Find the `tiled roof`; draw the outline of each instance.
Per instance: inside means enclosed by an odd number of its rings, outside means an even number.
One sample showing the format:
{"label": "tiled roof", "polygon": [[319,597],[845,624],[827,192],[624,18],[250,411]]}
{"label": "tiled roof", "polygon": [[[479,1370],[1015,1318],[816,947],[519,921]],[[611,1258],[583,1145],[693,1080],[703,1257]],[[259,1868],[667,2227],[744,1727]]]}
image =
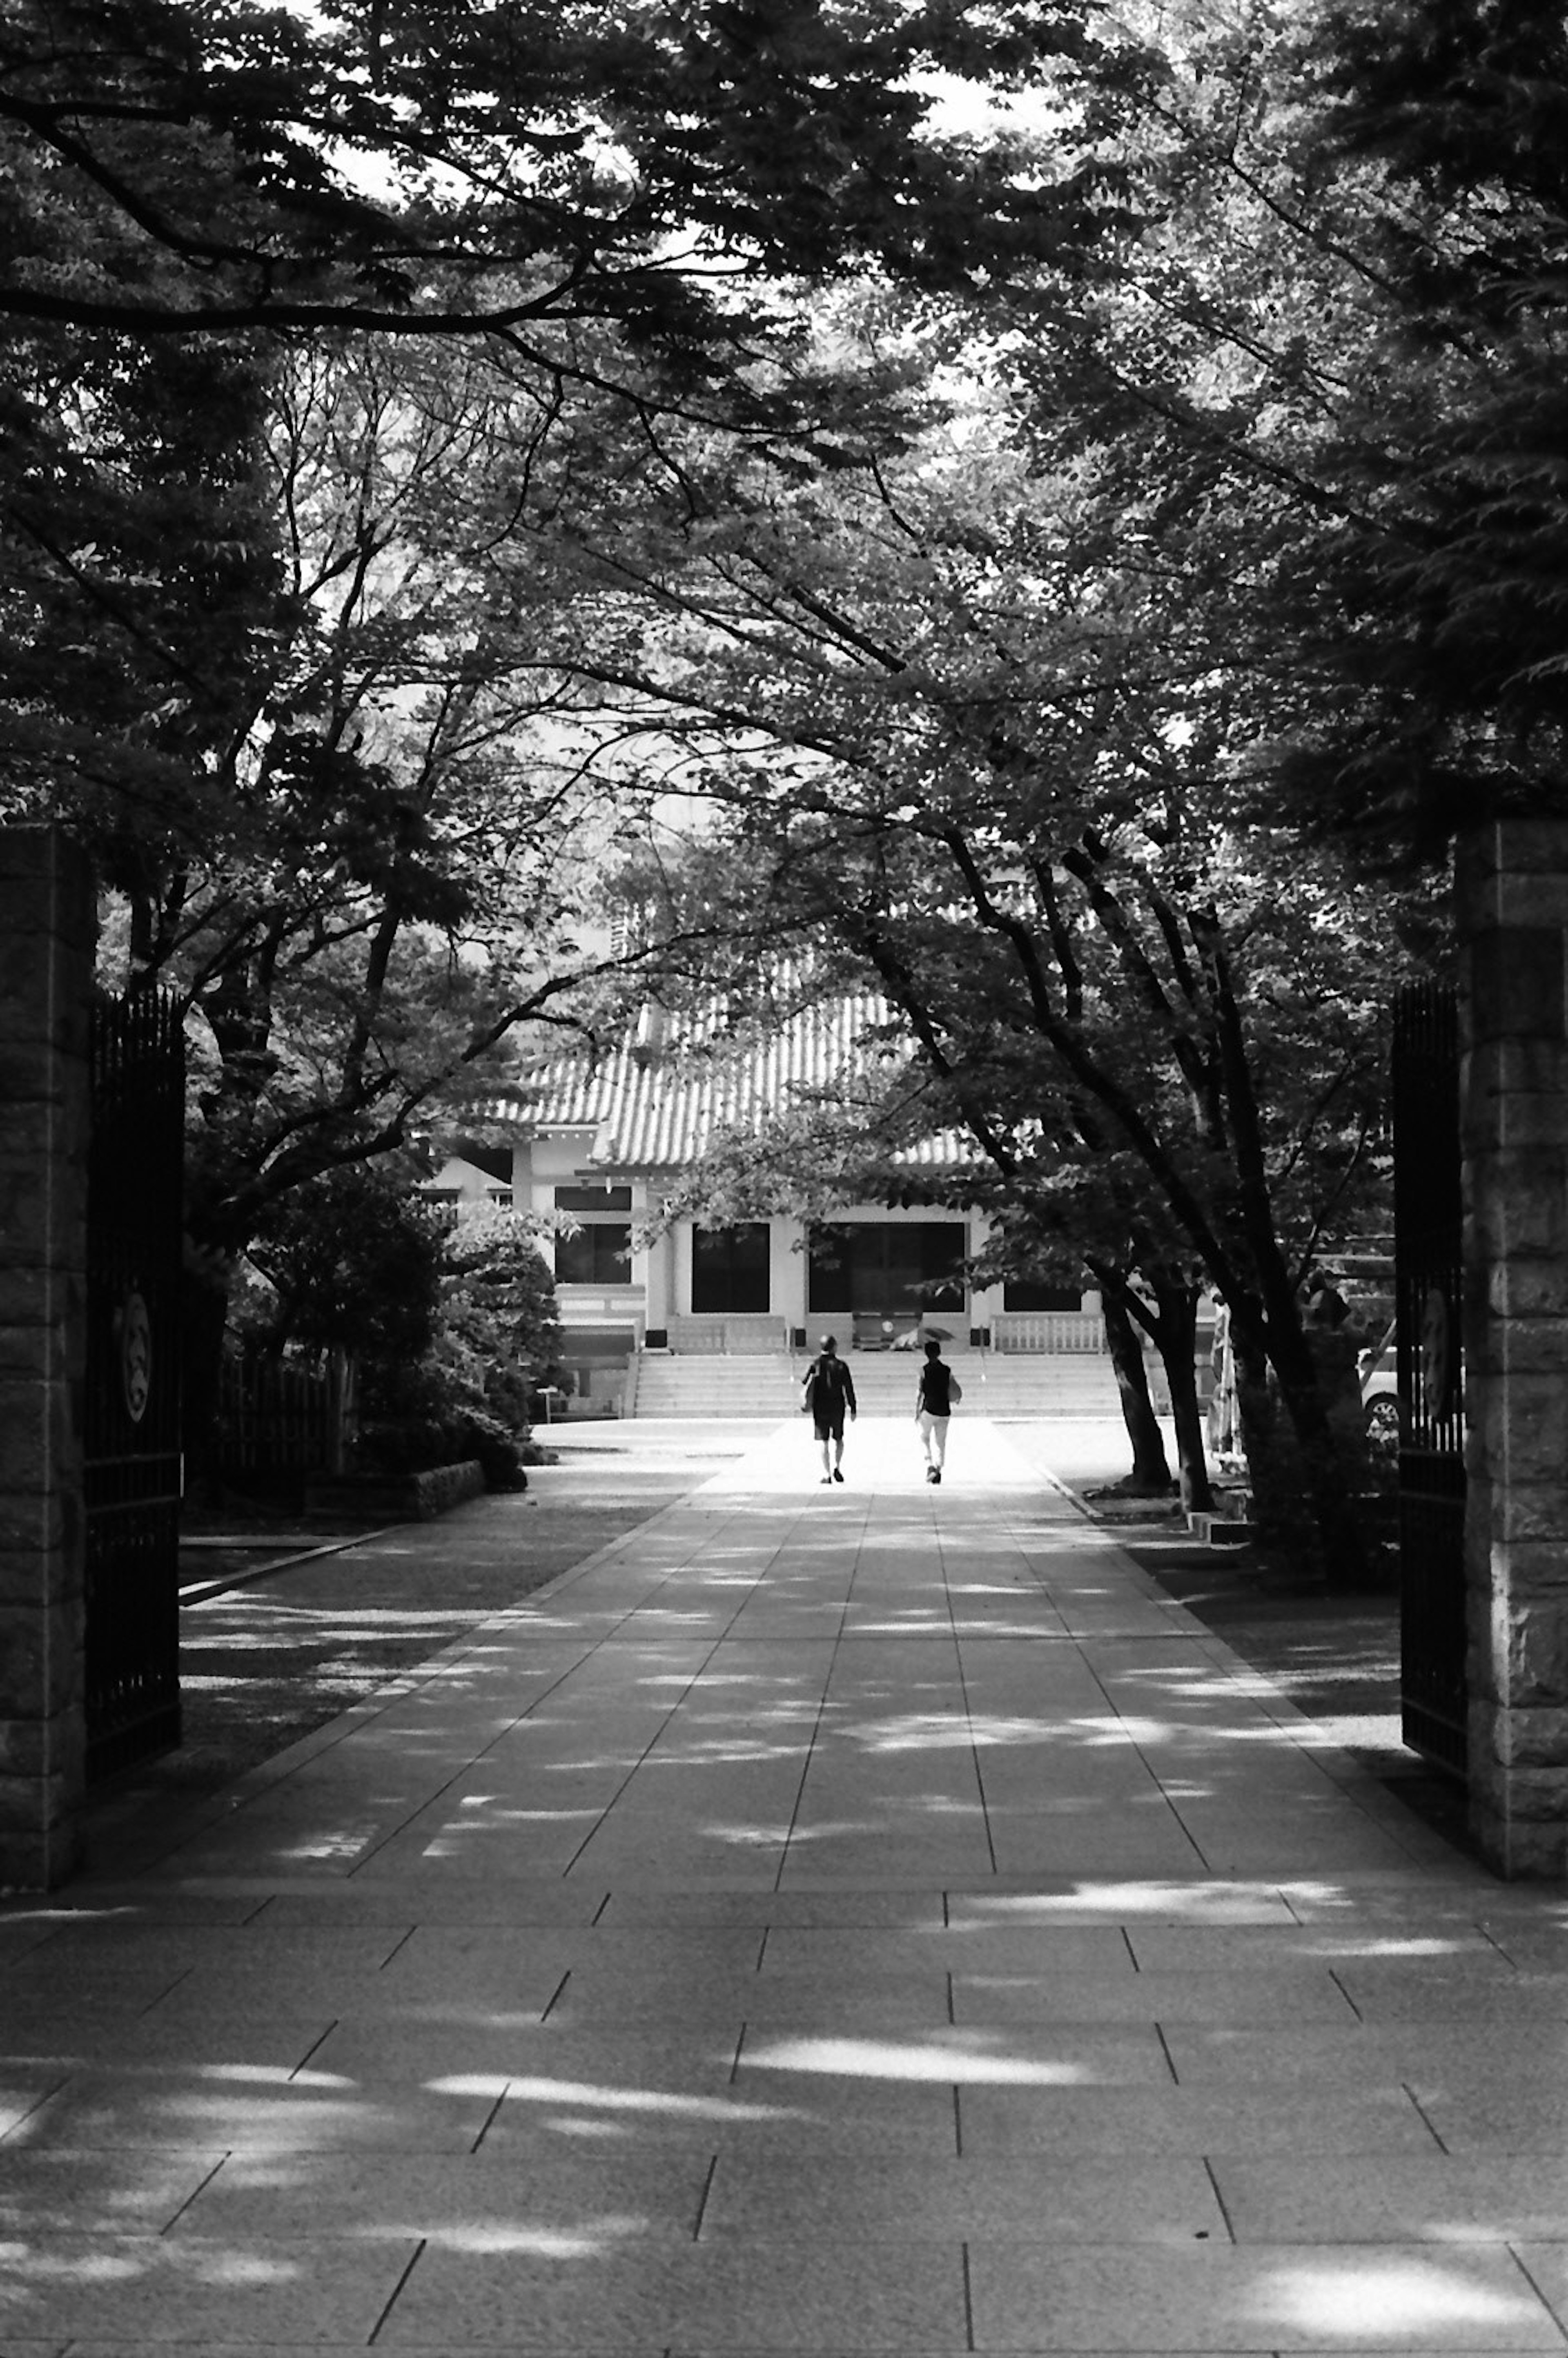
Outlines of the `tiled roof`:
{"label": "tiled roof", "polygon": [[[787,1107],[796,1092],[818,1092],[887,1070],[890,1051],[878,1034],[889,1018],[886,1004],[869,994],[827,998],[785,1019],[764,1037],[740,1043],[727,1036],[721,1017],[712,1012],[694,1022],[665,1018],[662,1037],[646,1017],[637,1033],[598,1058],[560,1058],[539,1065],[520,1086],[485,1109],[492,1120],[516,1122],[534,1133],[579,1128],[596,1132],[587,1161],[619,1169],[686,1169],[700,1159],[716,1135],[753,1126]],[[897,1151],[890,1159],[900,1168],[946,1172],[974,1161],[973,1150],[954,1131],[945,1131]]]}

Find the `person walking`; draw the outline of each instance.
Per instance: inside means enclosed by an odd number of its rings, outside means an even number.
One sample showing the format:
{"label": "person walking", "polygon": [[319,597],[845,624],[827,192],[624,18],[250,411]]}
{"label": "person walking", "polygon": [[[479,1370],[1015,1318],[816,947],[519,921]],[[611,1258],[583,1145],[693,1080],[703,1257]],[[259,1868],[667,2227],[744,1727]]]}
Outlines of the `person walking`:
{"label": "person walking", "polygon": [[925,1342],[925,1363],[920,1373],[915,1411],[926,1457],[926,1481],[932,1485],[941,1484],[952,1407],[962,1398],[961,1385],[950,1368],[941,1358],[940,1343],[933,1337]]}
{"label": "person walking", "polygon": [[847,1365],[838,1357],[834,1336],[822,1336],[818,1355],[810,1362],[803,1379],[803,1409],[812,1415],[816,1438],[821,1447],[824,1485],[843,1482],[842,1463],[846,1411],[851,1422],[856,1419],[857,1406],[853,1379]]}

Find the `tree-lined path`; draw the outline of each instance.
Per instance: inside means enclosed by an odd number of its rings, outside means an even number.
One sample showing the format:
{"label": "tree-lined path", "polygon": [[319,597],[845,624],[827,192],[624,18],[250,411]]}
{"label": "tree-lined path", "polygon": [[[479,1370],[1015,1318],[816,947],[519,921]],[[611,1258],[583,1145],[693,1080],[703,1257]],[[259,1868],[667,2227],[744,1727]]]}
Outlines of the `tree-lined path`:
{"label": "tree-lined path", "polygon": [[[0,1913],[0,2348],[11,2358],[169,2349],[697,2353],[1512,2351],[1568,2348],[1564,1909],[1554,1898],[1499,1886],[1413,1819],[1082,1518],[1022,1455],[1045,1440],[966,1419],[942,1489],[925,1487],[910,1424],[864,1422],[851,1433],[845,1488],[822,1490],[801,1422],[770,1431],[699,1487],[222,1798],[149,1824],[63,1894]],[[438,1554],[521,1543],[524,1507],[498,1498],[397,1541]]]}

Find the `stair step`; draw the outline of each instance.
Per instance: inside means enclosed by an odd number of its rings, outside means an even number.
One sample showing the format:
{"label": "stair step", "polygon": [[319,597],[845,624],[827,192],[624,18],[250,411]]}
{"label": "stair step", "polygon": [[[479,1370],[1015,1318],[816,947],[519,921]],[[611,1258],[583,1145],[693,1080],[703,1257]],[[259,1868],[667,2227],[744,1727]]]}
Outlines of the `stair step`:
{"label": "stair step", "polygon": [[[638,1362],[634,1413],[641,1417],[784,1417],[798,1412],[800,1381],[807,1358],[782,1352],[771,1354],[647,1354]],[[950,1358],[965,1392],[958,1412],[1025,1417],[1043,1413],[1097,1415],[1118,1413],[1118,1395],[1108,1359],[1098,1354],[1056,1354],[986,1359],[956,1350]],[[913,1354],[857,1354],[848,1360],[861,1414],[912,1416],[920,1362]]]}
{"label": "stair step", "polygon": [[1222,1548],[1245,1546],[1257,1537],[1257,1526],[1253,1523],[1222,1514],[1195,1512],[1188,1515],[1189,1529],[1201,1544]]}

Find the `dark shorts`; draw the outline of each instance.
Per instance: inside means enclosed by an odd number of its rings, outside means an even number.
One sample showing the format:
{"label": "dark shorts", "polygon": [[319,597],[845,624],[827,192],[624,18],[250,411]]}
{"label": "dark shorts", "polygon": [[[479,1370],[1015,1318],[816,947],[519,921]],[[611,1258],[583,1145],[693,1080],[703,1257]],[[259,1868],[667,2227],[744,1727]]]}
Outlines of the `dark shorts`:
{"label": "dark shorts", "polygon": [[819,1441],[842,1440],[844,1432],[844,1412],[840,1409],[837,1413],[814,1412],[813,1416],[815,1436]]}

